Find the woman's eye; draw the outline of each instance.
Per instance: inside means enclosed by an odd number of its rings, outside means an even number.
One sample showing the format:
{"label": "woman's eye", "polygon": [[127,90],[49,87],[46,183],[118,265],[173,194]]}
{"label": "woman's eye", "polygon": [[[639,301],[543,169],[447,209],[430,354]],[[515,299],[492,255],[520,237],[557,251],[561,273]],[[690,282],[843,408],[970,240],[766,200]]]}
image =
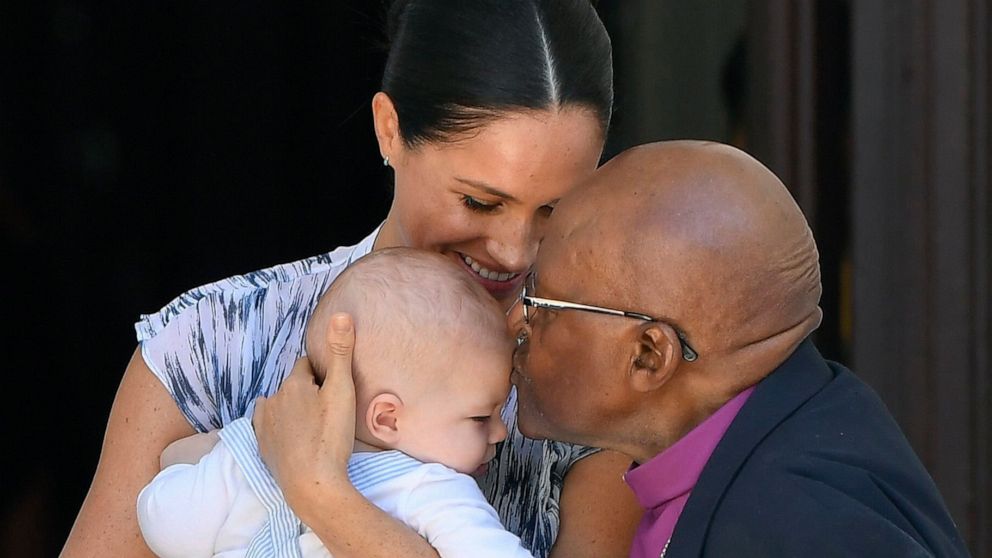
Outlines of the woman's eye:
{"label": "woman's eye", "polygon": [[555,205],[546,205],[539,207],[538,212],[545,217],[550,217],[555,209]]}
{"label": "woman's eye", "polygon": [[479,423],[485,423],[489,421],[491,417],[489,416],[474,416],[476,417],[471,417],[471,421],[472,420]]}
{"label": "woman's eye", "polygon": [[491,204],[483,202],[469,195],[462,195],[462,202],[464,206],[473,211],[486,213],[494,211],[501,205],[499,203]]}

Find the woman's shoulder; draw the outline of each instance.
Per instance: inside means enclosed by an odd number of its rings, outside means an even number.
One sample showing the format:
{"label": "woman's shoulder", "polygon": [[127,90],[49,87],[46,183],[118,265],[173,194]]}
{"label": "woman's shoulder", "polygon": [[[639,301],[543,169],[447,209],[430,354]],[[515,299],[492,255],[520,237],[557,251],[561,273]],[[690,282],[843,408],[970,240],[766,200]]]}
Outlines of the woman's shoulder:
{"label": "woman's shoulder", "polygon": [[141,315],[135,327],[139,342],[153,338],[180,315],[208,300],[228,309],[257,303],[260,296],[281,296],[305,290],[323,289],[345,268],[356,260],[370,252],[379,228],[355,245],[339,247],[332,251],[300,260],[276,265],[251,272],[232,276],[191,289],[181,294],[155,313]]}

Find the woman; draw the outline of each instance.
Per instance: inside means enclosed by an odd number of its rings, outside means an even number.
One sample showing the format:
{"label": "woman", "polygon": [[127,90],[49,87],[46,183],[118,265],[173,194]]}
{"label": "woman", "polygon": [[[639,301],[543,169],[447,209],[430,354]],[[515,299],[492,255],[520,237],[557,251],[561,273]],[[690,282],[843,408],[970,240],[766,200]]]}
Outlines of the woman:
{"label": "woman", "polygon": [[[114,404],[97,473],[63,552],[67,555],[125,556],[146,553],[134,516],[135,496],[158,470],[158,455],[177,438],[218,427],[250,411],[256,397],[274,394],[302,351],[302,330],[319,296],[343,268],[372,249],[408,245],[448,255],[499,300],[509,305],[536,253],[545,222],[560,197],[597,167],[613,105],[609,39],[588,0],[413,0],[394,3],[389,14],[390,49],[381,90],[372,101],[375,132],[384,163],[395,170],[395,197],[384,223],[361,243],[310,259],[220,281],[188,292],[138,324],[140,345],[126,371]],[[538,557],[554,551],[561,556],[623,555],[637,515],[618,478],[626,465],[621,457],[556,443],[527,441],[515,432],[483,486],[506,523]],[[391,543],[373,547],[354,537],[341,520],[306,513],[321,504],[296,487],[308,481],[282,467],[277,475],[293,507],[337,557],[360,556],[431,554],[430,546],[368,505],[353,517]],[[293,410],[266,416],[272,420],[315,422],[319,418]],[[286,445],[280,463],[317,445]]]}

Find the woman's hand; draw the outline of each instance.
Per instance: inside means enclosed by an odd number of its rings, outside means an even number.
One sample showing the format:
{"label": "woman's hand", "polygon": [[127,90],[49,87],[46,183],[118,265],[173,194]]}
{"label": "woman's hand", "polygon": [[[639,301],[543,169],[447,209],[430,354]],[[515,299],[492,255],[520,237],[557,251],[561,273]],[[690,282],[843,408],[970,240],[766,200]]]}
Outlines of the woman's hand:
{"label": "woman's hand", "polygon": [[289,376],[274,396],[257,400],[253,422],[261,455],[295,514],[313,530],[332,554],[340,558],[437,557],[435,550],[414,531],[373,505],[352,486],[347,475],[347,463],[354,446],[356,401],[352,370],[352,356],[355,338],[352,318],[346,314],[335,314],[326,333],[326,346],[329,351],[320,358],[328,364],[322,385],[318,387],[314,372],[306,359],[298,360]]}
{"label": "woman's hand", "polygon": [[311,513],[315,513],[322,504],[315,496],[337,487],[350,486],[347,474],[347,463],[353,449],[355,432],[355,388],[352,375],[352,356],[354,345],[354,330],[351,317],[345,313],[332,316],[326,336],[327,345],[325,378],[321,386],[317,385],[314,372],[307,359],[299,359],[277,393],[268,398],[258,398],[252,419],[261,455],[294,512],[306,523]]}

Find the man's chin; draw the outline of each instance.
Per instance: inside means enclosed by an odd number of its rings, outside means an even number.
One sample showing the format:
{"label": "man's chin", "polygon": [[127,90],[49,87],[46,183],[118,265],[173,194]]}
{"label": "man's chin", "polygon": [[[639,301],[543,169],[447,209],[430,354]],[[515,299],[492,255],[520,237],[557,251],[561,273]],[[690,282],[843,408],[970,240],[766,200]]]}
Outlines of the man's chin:
{"label": "man's chin", "polygon": [[[525,437],[536,440],[559,440],[554,423],[549,423],[546,414],[540,411],[538,407],[534,405],[535,399],[531,397],[530,386],[525,382],[518,382],[514,381],[517,391],[517,416],[516,427]],[[514,376],[518,373],[514,371]]]}
{"label": "man's chin", "polygon": [[527,413],[518,408],[517,427],[521,434],[530,439],[540,440],[553,439],[538,422],[529,417]]}
{"label": "man's chin", "polygon": [[519,429],[521,433],[526,437],[530,439],[537,440],[546,440],[550,439],[548,435],[536,430],[530,430],[520,427]]}
{"label": "man's chin", "polygon": [[583,442],[584,437],[575,435],[574,431],[555,428],[553,424],[549,424],[542,415],[539,420],[533,420],[533,417],[528,417],[528,414],[518,409],[517,423],[516,425],[519,432],[529,439],[538,440],[545,440],[568,443],[578,445],[590,445]]}

